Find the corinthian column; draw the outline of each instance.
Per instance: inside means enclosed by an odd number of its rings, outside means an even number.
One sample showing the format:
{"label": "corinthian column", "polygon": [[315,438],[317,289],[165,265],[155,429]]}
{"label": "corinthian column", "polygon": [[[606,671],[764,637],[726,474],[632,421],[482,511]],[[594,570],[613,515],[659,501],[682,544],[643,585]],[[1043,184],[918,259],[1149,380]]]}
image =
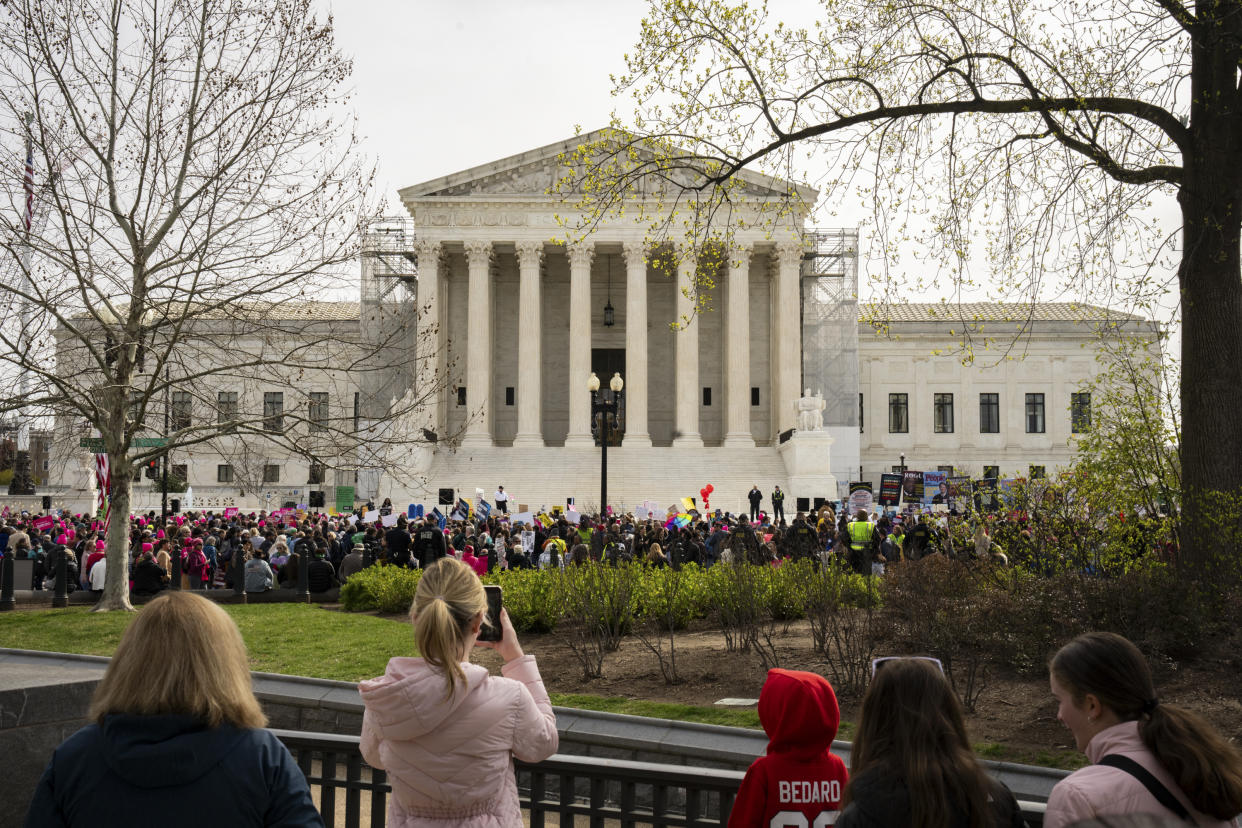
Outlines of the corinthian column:
{"label": "corinthian column", "polygon": [[625,433],[622,442],[623,446],[651,446],[648,430],[648,390],[647,272],[646,245],[641,242],[626,242],[623,246],[627,274],[625,335],[626,347],[624,386],[625,398]]}
{"label": "corinthian column", "polygon": [[775,246],[776,276],[772,297],[775,309],[776,351],[772,358],[773,366],[772,420],[777,434],[795,426],[795,406],[802,393],[799,385],[801,374],[800,333],[801,329],[800,306],[800,270],[803,252],[801,242],[787,242]]}
{"label": "corinthian column", "polygon": [[466,399],[467,407],[467,421],[462,446],[493,445],[490,430],[491,343],[491,299],[489,266],[493,247],[490,242],[479,240],[465,241],[469,275],[468,291]]}
{"label": "corinthian column", "polygon": [[678,249],[678,267],[675,308],[676,318],[679,328],[675,334],[675,430],[677,434],[673,441],[673,446],[703,447],[703,443],[699,430],[699,326],[694,303],[691,297],[697,270],[697,252],[691,245]]}
{"label": "corinthian column", "polygon": [[570,325],[568,382],[569,404],[569,418],[565,446],[594,446],[590,425],[590,401],[587,383],[590,373],[591,344],[590,307],[590,270],[594,252],[594,245],[585,241],[568,245],[567,253],[570,265],[570,291],[569,314]]}
{"label": "corinthian column", "polygon": [[724,447],[755,446],[750,426],[750,384],[749,267],[753,247],[746,245],[730,249],[727,280],[725,352],[725,394],[726,402]]}
{"label": "corinthian column", "polygon": [[516,245],[520,276],[519,295],[519,338],[518,343],[517,430],[513,446],[543,446],[541,395],[541,341],[542,337],[541,308],[540,264],[543,253],[543,243],[536,241],[521,241]]}
{"label": "corinthian column", "polygon": [[437,241],[419,241],[414,245],[418,261],[417,306],[417,322],[415,346],[416,387],[430,386],[432,390],[424,400],[425,409],[420,418],[431,432],[442,434],[441,410],[444,402],[446,375],[442,365],[445,337],[442,308],[445,297],[439,292],[441,244]]}

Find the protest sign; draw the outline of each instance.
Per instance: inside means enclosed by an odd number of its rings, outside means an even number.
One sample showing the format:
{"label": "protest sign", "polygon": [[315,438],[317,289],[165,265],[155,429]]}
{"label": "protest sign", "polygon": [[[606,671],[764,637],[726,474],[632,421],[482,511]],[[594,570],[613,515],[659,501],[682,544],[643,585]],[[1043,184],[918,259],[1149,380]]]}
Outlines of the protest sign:
{"label": "protest sign", "polygon": [[363,523],[373,523],[379,520],[381,516],[378,511],[369,511],[363,515],[362,520]]}
{"label": "protest sign", "polygon": [[849,483],[849,501],[851,511],[864,510],[870,510],[873,502],[873,490],[871,482],[859,481],[854,481]]}
{"label": "protest sign", "polygon": [[923,476],[923,504],[946,504],[948,497],[947,471],[924,471]]}
{"label": "protest sign", "polygon": [[565,516],[568,522],[572,524],[579,524],[581,519],[581,514],[575,511],[570,510],[566,512]]}
{"label": "protest sign", "polygon": [[384,527],[396,527],[399,516],[394,513],[381,515],[381,522]]}
{"label": "protest sign", "polygon": [[645,506],[637,506],[635,512],[635,520],[642,521],[648,519],[650,513]]}
{"label": "protest sign", "polygon": [[236,517],[239,513],[239,507],[229,507],[224,510],[224,516],[227,520],[229,518]]}
{"label": "protest sign", "polygon": [[339,485],[335,487],[335,495],[336,507],[338,511],[344,513],[350,512],[354,509],[355,493],[355,487],[351,485]]}
{"label": "protest sign", "polygon": [[964,513],[970,506],[972,490],[971,479],[965,476],[948,478],[949,504],[951,509]]}
{"label": "protest sign", "polygon": [[882,473],[881,478],[880,490],[878,502],[882,506],[897,506],[900,500],[902,483],[902,476],[899,474]]}
{"label": "protest sign", "polygon": [[902,499],[903,503],[919,503],[923,501],[924,483],[923,471],[907,470],[904,473]]}
{"label": "protest sign", "polygon": [[49,515],[35,519],[32,524],[35,529],[41,532],[50,530],[55,524],[55,518]]}
{"label": "protest sign", "polygon": [[534,518],[532,513],[528,511],[523,511],[514,515],[512,519],[514,523],[520,523],[528,525],[532,524]]}

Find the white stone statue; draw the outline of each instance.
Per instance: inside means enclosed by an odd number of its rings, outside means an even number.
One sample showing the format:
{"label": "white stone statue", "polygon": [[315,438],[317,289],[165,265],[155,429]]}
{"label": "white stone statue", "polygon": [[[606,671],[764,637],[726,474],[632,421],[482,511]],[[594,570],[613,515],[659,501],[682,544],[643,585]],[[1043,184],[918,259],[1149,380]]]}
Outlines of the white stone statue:
{"label": "white stone statue", "polygon": [[809,387],[804,390],[804,395],[796,403],[796,420],[798,431],[821,431],[823,427],[823,417],[822,413],[826,406],[821,394],[812,395]]}

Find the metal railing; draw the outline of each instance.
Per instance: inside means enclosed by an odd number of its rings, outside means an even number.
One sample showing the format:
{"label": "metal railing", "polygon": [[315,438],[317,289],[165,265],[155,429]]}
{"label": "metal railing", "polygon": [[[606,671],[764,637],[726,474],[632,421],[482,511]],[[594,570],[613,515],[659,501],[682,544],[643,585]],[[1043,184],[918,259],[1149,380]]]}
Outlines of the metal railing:
{"label": "metal railing", "polygon": [[[623,828],[641,825],[699,828],[726,825],[744,772],[558,754],[538,764],[515,762],[519,798],[527,824],[534,828],[550,825],[573,826],[587,822],[593,828],[619,824]],[[326,827],[360,828],[364,825],[379,828],[385,825],[387,802],[392,790],[384,771],[372,768],[361,759],[358,737],[274,729],[273,733],[289,748],[306,777]],[[1023,816],[1031,828],[1042,826],[1043,803],[1021,802]]]}

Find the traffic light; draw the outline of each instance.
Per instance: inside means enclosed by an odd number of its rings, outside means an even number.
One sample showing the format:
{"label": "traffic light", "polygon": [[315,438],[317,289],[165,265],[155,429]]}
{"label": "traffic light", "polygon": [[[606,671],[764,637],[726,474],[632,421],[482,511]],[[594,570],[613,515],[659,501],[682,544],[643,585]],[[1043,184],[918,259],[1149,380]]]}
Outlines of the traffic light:
{"label": "traffic light", "polygon": [[147,479],[154,480],[158,478],[159,464],[158,458],[148,461],[145,465],[145,475]]}

